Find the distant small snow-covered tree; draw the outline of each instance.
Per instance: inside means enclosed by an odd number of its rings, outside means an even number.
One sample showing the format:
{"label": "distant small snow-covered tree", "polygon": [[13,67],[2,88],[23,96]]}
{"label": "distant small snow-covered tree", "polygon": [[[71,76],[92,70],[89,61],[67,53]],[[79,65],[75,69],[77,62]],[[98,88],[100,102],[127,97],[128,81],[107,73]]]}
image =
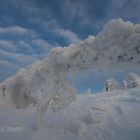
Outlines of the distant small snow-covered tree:
{"label": "distant small snow-covered tree", "polygon": [[108,79],[105,84],[105,89],[108,93],[108,91],[112,91],[118,89],[120,89],[120,84],[115,80],[111,78],[112,79]]}
{"label": "distant small snow-covered tree", "polygon": [[123,82],[124,84],[124,88],[127,88],[125,89],[130,88],[134,88],[140,86],[140,76],[138,74],[134,73],[128,73],[125,78]]}

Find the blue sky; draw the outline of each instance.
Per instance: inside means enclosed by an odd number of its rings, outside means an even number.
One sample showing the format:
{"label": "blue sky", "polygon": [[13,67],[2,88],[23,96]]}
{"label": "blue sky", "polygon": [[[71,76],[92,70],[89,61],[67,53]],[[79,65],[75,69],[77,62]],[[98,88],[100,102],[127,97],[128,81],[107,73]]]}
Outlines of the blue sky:
{"label": "blue sky", "polygon": [[37,60],[42,59],[47,56],[47,54],[51,48],[59,46],[66,46],[71,43],[77,43],[81,40],[86,38],[89,35],[96,35],[102,29],[103,25],[107,23],[111,19],[118,18],[122,18],[136,23],[140,23],[140,0],[2,0],[0,6],[0,81],[2,81],[9,76],[15,74],[18,69],[32,63],[32,62]]}

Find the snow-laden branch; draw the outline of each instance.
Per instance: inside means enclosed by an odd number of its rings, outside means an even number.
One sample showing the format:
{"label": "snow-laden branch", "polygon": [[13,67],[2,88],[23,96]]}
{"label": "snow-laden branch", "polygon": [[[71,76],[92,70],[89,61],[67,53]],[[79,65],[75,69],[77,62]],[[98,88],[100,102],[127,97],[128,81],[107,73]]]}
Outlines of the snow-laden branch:
{"label": "snow-laden branch", "polygon": [[[40,108],[44,112],[46,112],[49,102],[53,100],[56,95],[60,96],[62,98],[65,94],[70,93],[68,90],[72,89],[68,82],[67,77],[70,72],[73,75],[78,72],[84,71],[88,69],[106,69],[112,70],[121,69],[125,69],[140,68],[140,25],[135,25],[129,22],[125,22],[120,19],[110,21],[96,37],[90,36],[85,40],[76,45],[73,44],[65,48],[61,47],[52,49],[46,59],[40,62],[33,64],[26,69],[22,69],[18,72],[16,76],[13,77],[6,80],[1,86],[6,85],[8,91],[17,107],[21,107],[25,106],[31,102],[37,102],[43,98],[44,102]],[[26,99],[27,97],[31,100]]]}

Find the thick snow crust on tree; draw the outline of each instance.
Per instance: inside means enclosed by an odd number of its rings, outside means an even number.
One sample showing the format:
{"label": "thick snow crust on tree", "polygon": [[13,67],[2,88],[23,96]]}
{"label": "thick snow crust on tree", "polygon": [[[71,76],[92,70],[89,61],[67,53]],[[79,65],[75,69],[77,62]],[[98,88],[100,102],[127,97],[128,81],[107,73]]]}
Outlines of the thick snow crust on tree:
{"label": "thick snow crust on tree", "polygon": [[105,84],[105,91],[112,91],[116,90],[121,89],[121,87],[119,83],[114,79],[111,78],[107,80]]}
{"label": "thick snow crust on tree", "polygon": [[123,79],[123,83],[119,83],[119,82],[112,78],[111,78],[107,80],[106,79],[105,87],[105,91],[112,91],[120,89],[126,89],[140,87],[140,76],[138,74],[131,72],[132,73],[127,73],[125,76],[124,81]]}
{"label": "thick snow crust on tree", "polygon": [[140,86],[140,76],[134,73],[130,73],[126,75],[124,82],[124,87],[127,88],[132,88]]}
{"label": "thick snow crust on tree", "polygon": [[121,19],[117,19],[111,21],[103,27],[103,30],[95,37],[90,35],[86,40],[82,41],[77,45],[71,44],[70,46],[62,48],[62,47],[52,49],[48,56],[45,60],[35,63],[25,69],[20,69],[16,75],[8,79],[1,84],[1,89],[6,85],[6,91],[8,95],[6,96],[11,97],[17,107],[24,107],[31,103],[35,103],[39,100],[46,95],[51,98],[57,95],[63,95],[70,87],[67,78],[67,76],[70,72],[73,77],[77,75],[75,74],[78,72],[84,71],[88,69],[107,69],[111,70],[122,69],[133,69],[131,68],[138,69],[140,66],[140,25],[135,25],[130,22],[125,22]]}

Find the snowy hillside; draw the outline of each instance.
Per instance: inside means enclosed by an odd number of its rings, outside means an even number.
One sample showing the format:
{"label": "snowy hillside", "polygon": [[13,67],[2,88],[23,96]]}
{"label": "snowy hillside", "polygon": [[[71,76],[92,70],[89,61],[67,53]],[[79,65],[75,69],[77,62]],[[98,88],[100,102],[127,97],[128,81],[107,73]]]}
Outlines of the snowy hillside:
{"label": "snowy hillside", "polygon": [[[88,94],[78,95],[77,100],[72,102],[69,107],[65,108],[61,110],[52,110],[51,107],[47,110],[45,121],[46,119],[46,127],[40,130],[36,130],[35,122],[36,112],[35,107],[29,107],[25,109],[16,109],[6,110],[0,109],[0,127],[1,125],[0,134],[0,139],[5,140],[65,140],[125,140],[123,139],[132,140],[140,140],[140,88],[135,88],[130,90],[122,90],[111,92],[101,93],[97,95]],[[7,127],[11,127],[11,130],[7,130]],[[4,132],[1,131],[4,126]]]}
{"label": "snowy hillside", "polygon": [[126,139],[131,140],[139,140],[140,138],[140,79],[138,75],[134,74],[128,74],[124,80],[124,86],[122,87],[114,80],[108,80],[106,84],[106,91],[97,95],[83,94],[85,95],[77,95],[78,91],[69,81],[67,77],[71,76],[73,81],[77,74],[90,69],[100,70],[105,69],[109,71],[113,71],[122,69],[125,70],[139,70],[140,66],[140,25],[135,25],[129,22],[125,22],[120,19],[111,21],[103,27],[103,29],[96,37],[90,36],[86,39],[77,45],[72,44],[64,48],[61,47],[52,49],[47,58],[41,61],[37,62],[26,68],[20,69],[15,76],[9,78],[0,84],[0,139],[5,140],[11,139],[14,140],[18,139],[37,140],[43,139],[52,140],[64,140],[68,139],[81,140],[122,140]]}

